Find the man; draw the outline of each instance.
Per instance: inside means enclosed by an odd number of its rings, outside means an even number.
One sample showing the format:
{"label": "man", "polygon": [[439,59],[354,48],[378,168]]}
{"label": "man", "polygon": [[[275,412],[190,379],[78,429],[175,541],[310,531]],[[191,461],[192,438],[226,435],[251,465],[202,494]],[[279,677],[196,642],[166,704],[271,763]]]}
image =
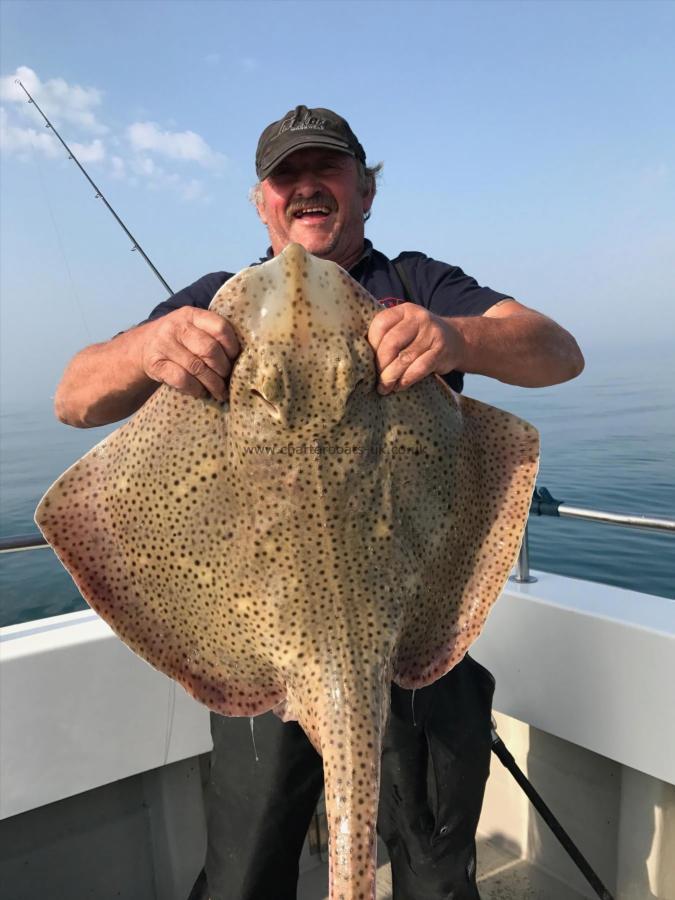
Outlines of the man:
{"label": "man", "polygon": [[[262,132],[256,156],[257,185],[252,195],[271,242],[268,258],[279,253],[289,242],[298,242],[315,255],[337,262],[387,307],[374,318],[367,336],[375,353],[381,393],[404,390],[434,372],[461,391],[463,373],[478,373],[523,386],[545,386],[576,377],[584,362],[575,340],[556,323],[505,295],[480,286],[457,268],[416,253],[404,253],[393,263],[364,239],[364,224],[374,199],[377,168],[367,167],[365,152],[346,121],[332,111],[298,106]],[[396,900],[476,900],[475,834],[490,757],[490,710],[494,682],[487,671],[467,657],[446,676],[414,695],[393,686],[390,724],[384,743],[378,828],[390,851]],[[270,713],[256,720],[255,733],[259,761],[252,751],[248,721],[212,716],[213,752],[209,796],[207,873],[211,900],[290,900],[296,896],[297,860],[322,784],[321,761],[296,723],[284,724]],[[226,397],[228,375],[240,349],[230,323],[205,307],[231,273],[208,274],[155,308],[145,323],[108,341],[84,349],[70,362],[57,391],[55,406],[60,420],[83,428],[115,421],[134,412],[162,382],[194,396]]]}

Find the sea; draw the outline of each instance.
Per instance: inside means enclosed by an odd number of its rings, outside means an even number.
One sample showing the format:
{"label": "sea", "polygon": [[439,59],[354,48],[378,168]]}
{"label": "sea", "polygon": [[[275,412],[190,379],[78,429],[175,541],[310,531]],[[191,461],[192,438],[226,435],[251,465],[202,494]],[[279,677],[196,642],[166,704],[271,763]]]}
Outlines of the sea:
{"label": "sea", "polygon": [[[554,497],[574,506],[675,519],[675,351],[669,348],[587,354],[587,370],[573,382],[545,389],[522,389],[475,376],[466,379],[465,393],[524,417],[539,429],[543,447],[537,484],[547,488]],[[675,534],[659,534],[591,522],[545,517],[530,517],[529,536],[531,567],[675,599]],[[111,431],[113,427],[84,430],[74,429],[56,422],[49,401],[5,404],[0,417],[0,537],[36,532],[32,514],[43,493],[64,470]],[[0,626],[17,623],[85,608],[86,604],[50,549],[0,554]]]}

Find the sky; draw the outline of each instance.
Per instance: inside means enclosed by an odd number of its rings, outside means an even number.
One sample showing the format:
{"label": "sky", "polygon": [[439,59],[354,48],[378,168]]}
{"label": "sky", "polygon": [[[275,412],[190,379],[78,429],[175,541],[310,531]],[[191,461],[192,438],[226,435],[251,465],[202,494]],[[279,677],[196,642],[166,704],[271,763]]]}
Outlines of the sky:
{"label": "sky", "polygon": [[266,233],[247,197],[255,178],[254,151],[261,129],[298,104],[333,108],[348,119],[372,162],[385,164],[367,234],[384,253],[416,249],[460,267],[488,285],[544,312],[572,330],[591,362],[596,353],[644,360],[675,352],[675,2],[347,2],[163,2],[3,0],[0,6],[0,206],[1,388],[5,402],[51,397],[68,358],[87,343],[102,341],[143,318],[167,294],[15,84],[21,78],[174,291],[213,270],[239,270],[266,252]]}

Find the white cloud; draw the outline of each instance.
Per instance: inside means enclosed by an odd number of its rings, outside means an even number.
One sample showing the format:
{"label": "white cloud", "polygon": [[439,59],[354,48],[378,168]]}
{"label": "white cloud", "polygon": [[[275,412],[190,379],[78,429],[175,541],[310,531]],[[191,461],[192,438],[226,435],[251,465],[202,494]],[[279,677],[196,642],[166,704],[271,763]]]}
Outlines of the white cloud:
{"label": "white cloud", "polygon": [[208,194],[203,183],[196,178],[185,178],[175,172],[168,171],[148,156],[137,156],[128,161],[128,168],[132,175],[131,179],[134,184],[138,184],[138,178],[142,179],[145,185],[149,190],[158,191],[171,190],[186,201],[203,200],[208,199]]}
{"label": "white cloud", "polygon": [[[82,165],[105,164],[105,169],[112,178],[125,181],[133,187],[141,185],[150,190],[170,191],[186,201],[208,201],[209,191],[203,182],[189,174],[188,167],[196,165],[215,173],[225,164],[225,156],[214,151],[200,135],[193,131],[163,130],[153,121],[137,121],[119,133],[113,133],[96,118],[95,112],[101,103],[101,92],[96,89],[70,85],[62,77],[43,82],[32,69],[21,65],[14,74],[0,78],[0,98],[5,102],[0,108],[0,145],[5,154],[28,160],[31,151],[48,158],[67,158],[66,152],[52,132],[44,126],[44,122],[15,82],[18,77],[60,131],[59,121],[67,122],[69,127],[63,129],[63,136]],[[105,142],[98,136],[92,136],[92,132],[96,135],[107,134]]]}
{"label": "white cloud", "polygon": [[95,139],[88,144],[83,144],[76,142],[70,144],[73,152],[81,163],[88,163],[101,162],[105,157],[105,147],[100,139]]}
{"label": "white cloud", "polygon": [[161,130],[155,122],[136,122],[127,128],[127,135],[132,148],[135,152],[154,153],[175,160],[195,162],[203,167],[215,169],[222,167],[225,161],[225,157],[211,149],[206,141],[199,135],[192,131],[175,132]]}
{"label": "white cloud", "polygon": [[180,185],[179,190],[182,197],[185,201],[202,200],[208,200],[208,195],[204,188],[203,183],[197,179],[190,179]]}
{"label": "white cloud", "polygon": [[[31,151],[39,153],[47,158],[67,157],[66,151],[51,132],[47,129],[40,131],[33,128],[20,126],[11,121],[6,109],[0,106],[0,147],[7,156],[17,156],[22,159],[27,159]],[[97,138],[87,144],[75,142],[70,144],[72,150],[81,163],[92,163],[102,161],[105,157],[105,148],[103,142]]]}
{"label": "white cloud", "polygon": [[139,175],[148,177],[163,174],[163,170],[157,166],[151,158],[138,156],[130,160],[130,166],[133,172]]}
{"label": "white cloud", "polygon": [[26,159],[31,151],[35,151],[49,158],[55,158],[61,150],[65,154],[55,138],[50,132],[20,127],[9,121],[7,109],[0,107],[0,146],[3,152],[9,156],[15,155]]}
{"label": "white cloud", "polygon": [[15,82],[20,80],[47,116],[58,126],[60,122],[67,122],[95,134],[104,134],[109,130],[97,120],[94,110],[101,104],[102,96],[99,90],[92,87],[84,88],[78,85],[71,85],[62,78],[57,78],[42,82],[34,70],[26,66],[20,66],[13,75],[6,76],[0,79],[0,100],[15,104],[22,104],[19,108],[24,117],[31,116],[31,121],[40,122],[38,112],[32,109],[25,94]]}
{"label": "white cloud", "polygon": [[111,157],[112,173],[113,177],[119,179],[124,179],[126,175],[126,165],[124,160],[120,156],[114,155]]}

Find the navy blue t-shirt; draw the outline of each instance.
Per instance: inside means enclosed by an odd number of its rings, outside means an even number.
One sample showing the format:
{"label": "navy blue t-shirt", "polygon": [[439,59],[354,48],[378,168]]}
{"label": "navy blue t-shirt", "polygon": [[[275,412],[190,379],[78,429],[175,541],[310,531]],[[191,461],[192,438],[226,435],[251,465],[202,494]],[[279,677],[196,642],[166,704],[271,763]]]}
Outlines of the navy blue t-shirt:
{"label": "navy blue t-shirt", "polygon": [[[440,316],[479,316],[499,301],[510,296],[479,285],[474,278],[467,275],[459,268],[433,259],[420,252],[412,251],[403,252],[393,261],[373,248],[371,242],[366,240],[362,257],[349,271],[350,275],[364,287],[378,301],[390,298],[412,300]],[[187,305],[206,309],[221,286],[236,273],[214,272],[204,276],[156,306],[146,321],[154,320],[180,307]],[[452,389],[462,391],[464,374],[455,371],[443,377]],[[395,262],[402,267],[413,294],[410,298],[395,268]],[[266,256],[260,259],[260,264],[272,258],[271,248]]]}

